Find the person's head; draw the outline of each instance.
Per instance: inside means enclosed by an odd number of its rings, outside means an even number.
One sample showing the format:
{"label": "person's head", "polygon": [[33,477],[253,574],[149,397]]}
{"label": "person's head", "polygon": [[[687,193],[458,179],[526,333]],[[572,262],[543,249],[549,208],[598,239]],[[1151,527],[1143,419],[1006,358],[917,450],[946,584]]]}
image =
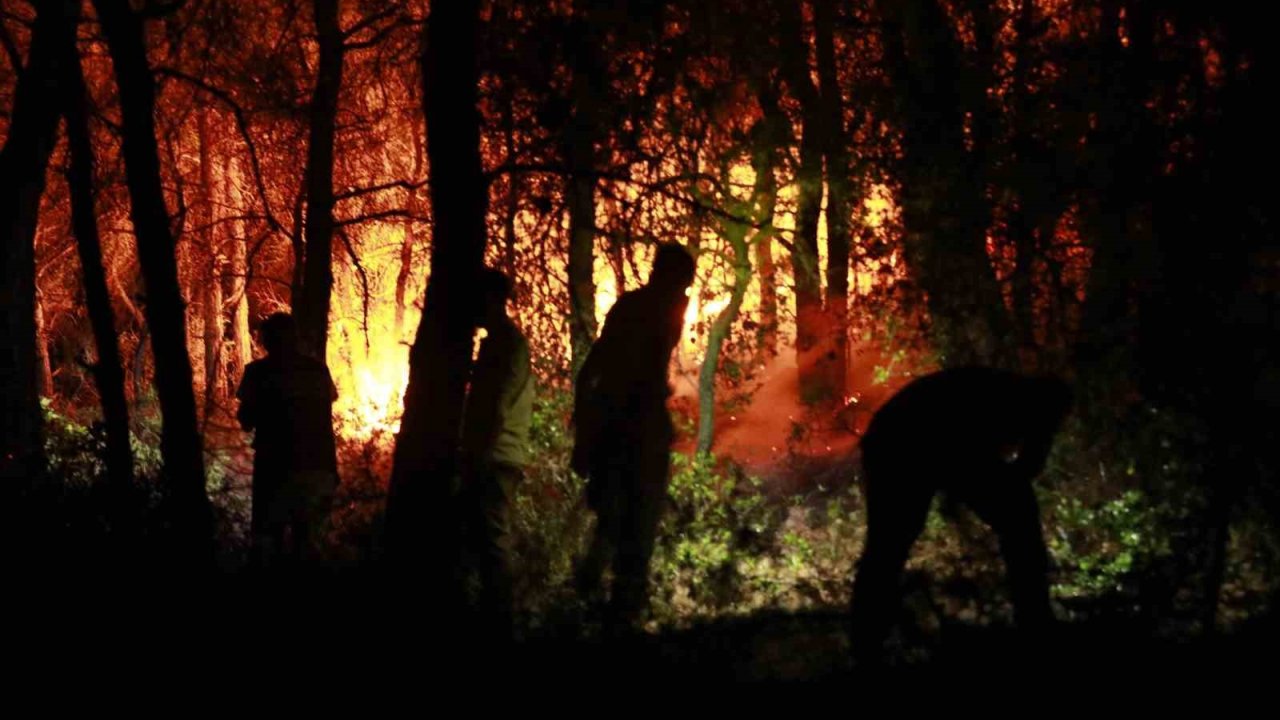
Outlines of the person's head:
{"label": "person's head", "polygon": [[506,306],[512,291],[512,284],[505,274],[492,268],[487,268],[482,271],[479,279],[478,298],[479,303],[478,312],[478,324],[483,327],[489,328],[506,317]]}
{"label": "person's head", "polygon": [[694,259],[686,249],[679,245],[670,242],[658,245],[648,284],[675,294],[683,294],[693,283],[696,267]]}
{"label": "person's head", "polygon": [[269,355],[289,354],[297,350],[298,341],[296,324],[291,314],[283,312],[277,312],[264,319],[259,328],[261,342]]}

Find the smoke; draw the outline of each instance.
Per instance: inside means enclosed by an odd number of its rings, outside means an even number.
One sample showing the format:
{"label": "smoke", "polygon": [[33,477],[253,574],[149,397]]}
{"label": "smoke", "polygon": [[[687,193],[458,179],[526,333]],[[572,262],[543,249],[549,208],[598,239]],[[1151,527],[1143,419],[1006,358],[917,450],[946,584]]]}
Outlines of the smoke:
{"label": "smoke", "polygon": [[[738,407],[721,391],[719,401],[730,406],[718,408],[713,453],[741,465],[748,473],[763,478],[771,492],[789,493],[845,486],[854,480],[858,458],[857,443],[874,413],[897,389],[911,379],[908,375],[893,372],[892,358],[869,343],[851,347],[846,396],[833,407],[811,408],[800,401],[799,383],[800,371],[795,350],[789,346],[758,369],[746,392],[747,403]],[[674,385],[676,396],[696,398],[696,374],[678,373]]]}

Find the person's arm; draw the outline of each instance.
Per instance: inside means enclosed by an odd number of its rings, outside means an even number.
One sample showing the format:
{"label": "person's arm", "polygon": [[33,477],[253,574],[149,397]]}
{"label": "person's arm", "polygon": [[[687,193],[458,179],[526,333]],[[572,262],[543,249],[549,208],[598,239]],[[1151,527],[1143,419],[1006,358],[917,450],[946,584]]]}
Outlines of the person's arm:
{"label": "person's arm", "polygon": [[507,394],[507,386],[512,383],[511,371],[515,349],[509,338],[492,332],[483,342],[473,370],[469,392],[466,400],[463,441],[464,461],[471,463],[479,463],[490,457],[503,423],[503,401]]}
{"label": "person's arm", "polygon": [[239,401],[239,406],[237,412],[237,419],[242,429],[246,431],[256,430],[257,422],[257,392],[256,368],[251,364],[246,369],[240,385],[236,394]]}
{"label": "person's arm", "polygon": [[616,343],[615,337],[621,300],[608,313],[599,338],[592,344],[575,380],[574,404],[572,420],[574,431],[574,445],[571,460],[571,469],[584,477],[588,474],[592,449],[598,442],[597,432],[601,423],[599,389],[603,372],[611,363],[611,351]]}
{"label": "person's arm", "polygon": [[577,425],[586,420],[594,403],[594,395],[599,383],[600,352],[599,347],[599,340],[591,346],[575,381],[573,422]]}

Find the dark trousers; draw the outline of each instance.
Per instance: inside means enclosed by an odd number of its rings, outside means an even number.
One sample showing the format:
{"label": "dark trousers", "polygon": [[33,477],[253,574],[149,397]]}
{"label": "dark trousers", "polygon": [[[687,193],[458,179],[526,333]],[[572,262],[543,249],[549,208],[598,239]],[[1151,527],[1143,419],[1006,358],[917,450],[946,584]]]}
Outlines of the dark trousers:
{"label": "dark trousers", "polygon": [[338,482],[335,473],[323,470],[297,471],[271,464],[255,465],[252,493],[251,524],[253,563],[257,568],[314,567],[321,563],[325,538],[328,531],[332,498]]}
{"label": "dark trousers", "polygon": [[669,478],[669,440],[660,437],[646,448],[643,443],[620,444],[612,450],[597,456],[589,481],[588,499],[597,516],[597,525],[590,548],[578,568],[576,580],[580,594],[587,597],[599,592],[604,570],[612,566],[614,578],[608,616],[609,623],[620,628],[632,625],[648,607],[648,581],[649,567],[663,510],[666,503]]}
{"label": "dark trousers", "polygon": [[[852,597],[852,640],[855,659],[866,665],[881,661],[884,642],[891,630],[900,605],[900,579],[911,547],[923,529],[937,487],[907,477],[878,474],[869,466],[866,492],[868,529],[866,543],[858,565]],[[1018,626],[1032,630],[1043,629],[1052,619],[1048,588],[1048,562],[1035,494],[1029,481],[996,475],[946,490],[951,497],[969,507],[996,533],[1005,563]]]}
{"label": "dark trousers", "polygon": [[511,513],[518,484],[523,478],[523,471],[519,467],[503,464],[489,464],[472,470],[465,479],[461,495],[462,537],[462,568],[475,573],[479,581],[478,607],[481,624],[496,637],[510,637],[513,627],[513,596],[511,564],[513,527]]}

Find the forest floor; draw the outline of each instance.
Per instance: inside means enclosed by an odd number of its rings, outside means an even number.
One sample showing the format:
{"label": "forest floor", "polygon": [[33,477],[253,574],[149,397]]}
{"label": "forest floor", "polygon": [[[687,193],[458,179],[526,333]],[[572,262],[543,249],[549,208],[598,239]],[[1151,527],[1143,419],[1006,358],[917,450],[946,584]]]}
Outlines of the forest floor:
{"label": "forest floor", "polygon": [[1196,688],[1264,688],[1272,686],[1280,661],[1277,652],[1280,624],[1266,619],[1233,634],[1189,639],[1160,639],[1118,622],[1065,623],[1034,645],[1010,628],[950,623],[924,645],[918,637],[896,647],[885,669],[854,668],[849,658],[845,613],[837,610],[800,613],[765,612],[610,640],[578,637],[576,631],[506,643],[487,643],[465,633],[457,617],[412,611],[392,598],[354,586],[314,586],[314,593],[271,593],[251,585],[206,590],[199,598],[155,589],[146,596],[68,598],[23,613],[7,632],[9,657],[23,657],[27,668],[58,667],[60,672],[129,673],[148,682],[172,675],[219,684],[305,681],[313,694],[398,677],[449,695],[483,687],[491,696],[476,699],[485,704],[502,699],[504,688],[525,687],[579,698],[614,688],[642,691],[626,697],[652,702],[667,688],[747,682],[815,682],[837,687],[877,687],[880,692],[900,681],[922,691],[937,683],[959,683],[972,691],[968,701],[984,702],[1017,688],[1054,687],[1060,692],[1093,691],[1111,685],[1132,693],[1159,691],[1166,700]]}

